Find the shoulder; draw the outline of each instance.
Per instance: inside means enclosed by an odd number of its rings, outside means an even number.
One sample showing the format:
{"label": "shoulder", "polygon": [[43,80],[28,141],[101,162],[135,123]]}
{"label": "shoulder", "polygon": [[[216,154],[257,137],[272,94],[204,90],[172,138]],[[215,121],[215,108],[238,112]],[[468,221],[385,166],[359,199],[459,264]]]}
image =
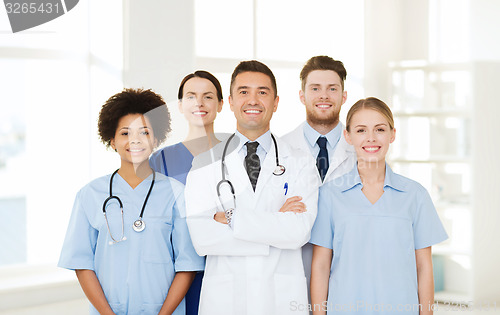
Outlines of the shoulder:
{"label": "shoulder", "polygon": [[179,195],[183,193],[184,189],[184,184],[172,177],[164,175],[164,174],[157,172],[155,172],[156,179],[155,180],[158,184],[160,188],[160,189],[164,189],[169,190],[173,193],[173,195],[177,197]]}
{"label": "shoulder", "polygon": [[228,139],[226,139],[219,143],[209,150],[202,153],[194,157],[192,164],[192,170],[199,169],[208,166],[217,162],[221,161],[224,150],[226,150],[226,156],[235,150],[238,145],[237,139],[233,138],[227,146],[227,150],[226,146]]}
{"label": "shoulder", "polygon": [[405,192],[409,194],[409,198],[413,196],[419,203],[423,199],[431,198],[426,188],[418,182],[414,180],[399,174],[395,173],[391,171],[392,172],[391,177],[391,186],[396,189]]}
{"label": "shoulder", "polygon": [[284,135],[280,137],[282,140],[288,143],[292,146],[296,147],[300,147],[297,144],[300,139],[297,137],[302,137],[302,140],[304,137],[303,132],[303,128],[304,122],[300,124],[295,128],[295,129]]}

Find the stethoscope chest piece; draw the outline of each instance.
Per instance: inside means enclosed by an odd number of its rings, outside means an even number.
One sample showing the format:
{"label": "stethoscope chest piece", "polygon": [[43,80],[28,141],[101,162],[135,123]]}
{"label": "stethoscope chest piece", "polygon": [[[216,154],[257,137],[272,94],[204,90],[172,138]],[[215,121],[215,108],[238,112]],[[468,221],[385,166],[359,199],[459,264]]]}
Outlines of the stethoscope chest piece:
{"label": "stethoscope chest piece", "polygon": [[276,176],[280,176],[284,174],[285,170],[286,170],[284,166],[280,164],[278,164],[275,169],[273,173]]}
{"label": "stethoscope chest piece", "polygon": [[145,228],[146,227],[145,222],[141,219],[137,219],[139,220],[134,221],[133,226],[133,230],[137,232],[142,232]]}

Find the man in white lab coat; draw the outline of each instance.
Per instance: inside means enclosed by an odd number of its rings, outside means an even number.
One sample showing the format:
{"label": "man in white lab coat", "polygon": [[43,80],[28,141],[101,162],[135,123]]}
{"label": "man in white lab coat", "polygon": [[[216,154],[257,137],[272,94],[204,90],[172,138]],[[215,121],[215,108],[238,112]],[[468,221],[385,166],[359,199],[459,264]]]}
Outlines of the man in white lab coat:
{"label": "man in white lab coat", "polygon": [[[351,170],[356,163],[356,157],[354,149],[345,140],[343,133],[344,126],[339,120],[340,111],[347,98],[347,93],[344,89],[344,82],[347,75],[343,62],[335,60],[328,56],[315,56],[308,60],[300,73],[301,87],[299,94],[301,102],[305,105],[306,113],[306,121],[281,138],[287,142],[294,148],[301,150],[314,158],[316,167],[315,174],[322,183],[326,182],[343,175]],[[303,248],[303,256],[305,271],[309,288],[312,254],[312,244],[306,244]]]}
{"label": "man in white lab coat", "polygon": [[[202,286],[199,315],[265,315],[308,314],[306,279],[302,263],[301,248],[308,240],[316,216],[319,179],[314,173],[315,168],[312,156],[293,149],[283,141],[274,138],[270,132],[270,121],[279,101],[274,75],[268,67],[256,60],[241,62],[234,70],[231,80],[229,103],[237,121],[237,129],[234,136],[220,143],[211,150],[195,158],[192,169],[187,178],[185,194],[186,200],[187,221],[192,241],[198,254],[207,256],[206,268]],[[222,180],[231,181],[231,186]],[[230,189],[234,189],[234,199]]]}

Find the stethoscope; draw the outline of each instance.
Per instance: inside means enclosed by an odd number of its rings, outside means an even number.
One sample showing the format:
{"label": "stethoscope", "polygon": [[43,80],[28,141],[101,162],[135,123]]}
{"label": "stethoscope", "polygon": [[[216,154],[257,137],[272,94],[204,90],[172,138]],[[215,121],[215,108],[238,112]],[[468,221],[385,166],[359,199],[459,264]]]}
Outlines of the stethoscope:
{"label": "stethoscope", "polygon": [[[233,186],[230,180],[226,179],[225,174],[227,168],[225,163],[225,159],[227,151],[230,141],[234,138],[235,134],[233,133],[228,139],[224,147],[221,160],[221,169],[222,179],[218,183],[216,187],[217,194],[222,207],[226,212],[226,204],[228,200],[223,200],[221,191],[224,186],[228,187],[230,192],[232,196],[232,200],[233,206],[231,209],[235,209],[235,191]],[[276,166],[274,171],[272,175],[279,176],[283,175],[286,169],[284,166],[279,163],[278,146],[275,138],[271,133],[271,137],[273,141],[275,149]]]}
{"label": "stethoscope", "polygon": [[[126,240],[124,233],[124,219],[123,206],[122,202],[118,196],[113,195],[112,190],[112,186],[114,175],[118,172],[118,168],[112,175],[110,179],[109,190],[109,196],[104,202],[102,208],[106,223],[109,234],[112,240],[109,243],[110,245]],[[116,240],[112,235],[109,225],[106,213],[106,207],[108,202],[113,199],[116,199],[120,206],[122,226],[122,234],[120,239]],[[138,219],[134,221],[132,227],[134,231],[138,232],[142,232],[146,227],[145,223],[142,219],[147,202],[153,188],[155,181],[155,173],[153,170],[153,178],[148,192],[144,201],[143,206]]]}

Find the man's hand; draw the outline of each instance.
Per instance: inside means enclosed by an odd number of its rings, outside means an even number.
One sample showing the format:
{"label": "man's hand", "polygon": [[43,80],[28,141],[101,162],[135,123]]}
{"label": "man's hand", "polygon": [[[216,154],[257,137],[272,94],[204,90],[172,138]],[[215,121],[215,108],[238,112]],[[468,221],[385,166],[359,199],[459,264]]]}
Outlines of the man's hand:
{"label": "man's hand", "polygon": [[298,196],[295,196],[293,197],[288,198],[279,211],[282,212],[289,212],[300,213],[305,212],[307,211],[306,206],[302,201],[301,203],[302,197]]}
{"label": "man's hand", "polygon": [[223,212],[216,212],[216,214],[214,216],[214,220],[220,223],[224,224],[228,224],[227,219],[226,221],[225,213]]}

